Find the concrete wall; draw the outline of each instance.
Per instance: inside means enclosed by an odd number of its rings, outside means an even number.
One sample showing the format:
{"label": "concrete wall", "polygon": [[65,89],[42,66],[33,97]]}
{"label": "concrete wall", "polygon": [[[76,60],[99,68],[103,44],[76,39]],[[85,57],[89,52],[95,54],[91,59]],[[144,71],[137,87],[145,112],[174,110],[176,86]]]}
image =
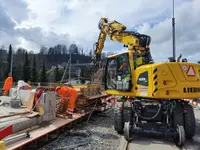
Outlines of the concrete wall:
{"label": "concrete wall", "polygon": [[43,93],[40,100],[40,105],[41,103],[44,107],[45,114],[43,116],[44,121],[46,121],[50,120],[55,119],[56,115],[56,97],[55,92],[46,92],[48,93]]}

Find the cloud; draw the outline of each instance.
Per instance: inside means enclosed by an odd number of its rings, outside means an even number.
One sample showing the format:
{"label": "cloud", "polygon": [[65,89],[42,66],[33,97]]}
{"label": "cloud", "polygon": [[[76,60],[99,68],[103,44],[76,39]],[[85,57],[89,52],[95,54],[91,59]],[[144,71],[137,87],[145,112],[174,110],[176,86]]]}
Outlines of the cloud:
{"label": "cloud", "polygon": [[[4,44],[12,40],[16,46],[23,46],[26,48],[35,50],[39,49],[40,45],[44,45],[48,46],[58,44],[69,44],[74,42],[86,49],[91,49],[93,45],[97,40],[99,32],[98,27],[98,22],[101,17],[107,17],[112,20],[114,19],[127,26],[127,29],[131,30],[135,30],[143,34],[147,34],[152,37],[151,50],[153,57],[155,61],[166,61],[168,57],[172,57],[172,27],[171,23],[172,13],[172,1],[167,1],[153,0],[155,1],[142,0],[138,1],[134,0],[103,0],[99,1],[93,0],[32,0],[8,0],[6,1],[0,0],[0,20],[5,20],[0,23],[0,28],[7,27],[8,31],[12,31],[14,36],[10,37],[7,34],[7,38],[3,39]],[[198,48],[200,45],[200,30],[199,26],[200,22],[198,18],[200,11],[197,6],[200,4],[200,0],[176,0],[175,8],[176,26],[176,55],[182,53],[184,57],[188,57],[190,61],[196,61],[200,58],[194,56],[199,52]],[[116,42],[110,41],[108,38],[105,43],[104,51],[119,51],[123,49],[123,45]],[[23,37],[26,39],[32,39],[28,41],[18,37]],[[0,38],[2,39],[2,34],[0,31]]]}
{"label": "cloud", "polygon": [[[200,1],[196,0],[191,0],[193,1],[186,1],[183,3],[177,6],[175,13],[176,23],[176,56],[178,56],[181,52],[185,58],[186,56],[190,61],[195,62],[199,60],[198,55],[199,55],[198,50],[199,52],[200,40],[200,28],[197,26],[200,24],[200,20],[196,18],[200,12],[200,8],[199,10],[197,6],[200,4]],[[151,28],[148,22],[142,23],[144,24],[138,27],[138,31],[147,34],[151,35],[152,39],[152,53],[154,54],[154,58],[158,57],[163,58],[163,56],[167,56],[168,57],[172,56],[172,31],[171,22],[172,24],[171,17],[170,19],[169,17],[164,20],[163,21],[156,24],[152,27]],[[157,58],[157,61],[161,59]]]}
{"label": "cloud", "polygon": [[18,23],[22,23],[20,22],[26,19],[28,19],[28,14],[27,3],[23,0],[0,0],[2,8],[4,11],[9,17],[10,18],[11,18],[13,22]]}

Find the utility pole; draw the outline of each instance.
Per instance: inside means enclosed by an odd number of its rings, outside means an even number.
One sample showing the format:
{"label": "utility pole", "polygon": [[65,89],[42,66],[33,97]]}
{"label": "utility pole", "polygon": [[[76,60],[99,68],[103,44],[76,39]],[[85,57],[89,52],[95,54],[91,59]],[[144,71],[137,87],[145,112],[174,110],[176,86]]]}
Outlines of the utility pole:
{"label": "utility pole", "polygon": [[172,38],[173,42],[172,40],[173,44],[173,57],[176,61],[175,50],[175,24],[174,11],[174,0],[173,1],[173,12],[172,25]]}
{"label": "utility pole", "polygon": [[11,47],[11,56],[10,69],[10,74],[12,78],[13,72],[12,74],[13,66],[13,51]]}
{"label": "utility pole", "polygon": [[70,51],[70,55],[69,68],[69,76],[68,83],[71,84],[71,53]]}
{"label": "utility pole", "polygon": [[63,74],[62,78],[60,83],[62,83],[64,79],[66,71],[67,71],[70,60],[71,59],[69,59],[66,65],[66,67]]}

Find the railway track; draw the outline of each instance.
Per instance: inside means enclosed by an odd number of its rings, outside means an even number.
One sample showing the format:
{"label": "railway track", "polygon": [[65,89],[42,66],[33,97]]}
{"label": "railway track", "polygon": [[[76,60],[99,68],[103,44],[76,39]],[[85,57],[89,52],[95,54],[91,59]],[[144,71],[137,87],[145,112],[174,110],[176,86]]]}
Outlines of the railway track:
{"label": "railway track", "polygon": [[173,139],[167,139],[160,136],[147,135],[145,134],[133,135],[133,137],[132,141],[128,142],[125,140],[123,136],[121,136],[120,145],[121,146],[117,149],[120,150],[153,150],[157,149],[168,150],[200,150],[200,109],[198,108],[194,108],[195,115],[196,119],[196,133],[193,139],[191,140],[187,140],[184,146],[182,147],[177,147],[175,143],[171,140]]}
{"label": "railway track", "polygon": [[60,136],[58,139],[51,143],[43,147],[41,150],[58,150],[63,149],[67,150],[71,148],[73,149],[80,150],[102,149],[103,150],[116,150],[119,144],[120,136],[115,131],[113,127],[113,111],[108,111],[106,112],[100,113],[96,113],[91,117],[89,122],[83,126],[79,126],[75,127],[69,132],[67,132]]}

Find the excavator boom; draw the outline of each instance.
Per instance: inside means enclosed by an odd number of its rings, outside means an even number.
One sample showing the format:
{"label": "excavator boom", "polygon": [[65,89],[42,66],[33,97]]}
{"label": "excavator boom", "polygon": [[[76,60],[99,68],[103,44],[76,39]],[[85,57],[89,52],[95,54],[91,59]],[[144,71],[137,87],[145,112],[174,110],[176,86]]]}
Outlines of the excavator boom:
{"label": "excavator boom", "polygon": [[133,49],[133,47],[138,47],[135,49],[140,50],[145,50],[145,53],[149,55],[152,62],[152,58],[149,51],[149,46],[151,41],[151,37],[147,35],[143,35],[136,32],[130,31],[126,31],[126,26],[114,20],[109,22],[107,18],[101,18],[98,26],[100,31],[99,35],[98,40],[94,45],[94,62],[95,64],[99,62],[101,59],[101,54],[104,47],[104,43],[106,39],[107,35],[112,41],[116,41],[123,44],[126,47],[128,47],[128,50]]}

